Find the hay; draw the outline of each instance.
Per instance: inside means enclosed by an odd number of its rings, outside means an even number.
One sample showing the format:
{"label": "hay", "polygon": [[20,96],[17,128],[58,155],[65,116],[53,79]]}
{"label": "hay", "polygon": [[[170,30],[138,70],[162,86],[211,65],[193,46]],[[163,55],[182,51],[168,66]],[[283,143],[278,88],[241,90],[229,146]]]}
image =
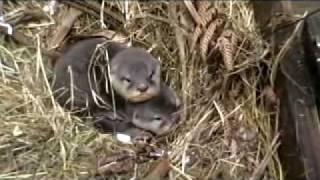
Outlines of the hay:
{"label": "hay", "polygon": [[[220,176],[230,179],[282,179],[281,167],[276,151],[277,143],[277,114],[266,111],[261,93],[268,81],[270,62],[265,56],[268,52],[267,45],[258,34],[253,18],[252,11],[246,2],[221,1],[215,2],[214,7],[226,16],[228,24],[232,28],[239,40],[234,57],[233,71],[227,71],[221,57],[216,57],[210,66],[202,60],[198,49],[193,53],[186,39],[192,36],[195,25],[183,2],[178,2],[179,10],[170,10],[172,3],[164,2],[150,2],[146,3],[130,1],[128,12],[129,18],[122,26],[126,28],[128,37],[134,40],[134,45],[146,48],[156,57],[160,57],[163,73],[163,80],[176,90],[183,100],[184,106],[181,123],[175,131],[159,142],[159,146],[167,147],[171,151],[170,158],[172,169],[169,174],[170,179],[210,179]],[[33,21],[27,24],[19,24],[15,28],[29,38],[33,45],[27,46],[7,41],[1,36],[0,53],[1,57],[0,100],[0,179],[87,179],[95,175],[97,159],[102,156],[125,149],[131,149],[132,145],[124,145],[117,142],[109,135],[100,134],[92,127],[61,109],[52,98],[49,79],[52,75],[49,60],[41,54],[41,47],[48,47],[48,37],[53,35],[56,26],[50,19],[39,21]],[[84,13],[75,23],[70,34],[89,33],[101,28],[100,18]],[[16,16],[31,2],[20,0],[18,5],[10,4],[4,5],[4,12],[9,18]],[[139,179],[148,173],[150,162],[137,164],[136,171],[123,175],[125,180],[136,175]],[[105,2],[105,9],[116,8],[121,12],[124,8],[123,3],[113,2]],[[196,153],[195,163],[188,167],[184,162],[187,155],[191,151]],[[42,3],[32,1],[32,7],[39,8],[43,7]],[[178,16],[182,12],[187,21],[183,22]]]}

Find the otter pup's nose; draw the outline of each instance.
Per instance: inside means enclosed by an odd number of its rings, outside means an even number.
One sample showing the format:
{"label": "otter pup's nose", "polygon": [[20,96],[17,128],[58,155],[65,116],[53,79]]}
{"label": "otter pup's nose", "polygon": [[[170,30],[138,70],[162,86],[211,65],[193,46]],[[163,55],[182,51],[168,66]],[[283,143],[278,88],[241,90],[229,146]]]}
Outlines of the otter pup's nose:
{"label": "otter pup's nose", "polygon": [[137,89],[141,92],[143,92],[147,91],[148,87],[146,84],[142,83],[138,85]]}

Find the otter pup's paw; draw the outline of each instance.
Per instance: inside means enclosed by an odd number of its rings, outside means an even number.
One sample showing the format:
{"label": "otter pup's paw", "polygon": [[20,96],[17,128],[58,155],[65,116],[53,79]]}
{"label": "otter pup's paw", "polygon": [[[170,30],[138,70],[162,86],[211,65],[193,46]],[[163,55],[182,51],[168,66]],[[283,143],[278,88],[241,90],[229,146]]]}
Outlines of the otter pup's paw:
{"label": "otter pup's paw", "polygon": [[154,138],[154,136],[149,132],[144,131],[138,134],[134,137],[133,138],[133,142],[138,142],[147,143],[151,142]]}

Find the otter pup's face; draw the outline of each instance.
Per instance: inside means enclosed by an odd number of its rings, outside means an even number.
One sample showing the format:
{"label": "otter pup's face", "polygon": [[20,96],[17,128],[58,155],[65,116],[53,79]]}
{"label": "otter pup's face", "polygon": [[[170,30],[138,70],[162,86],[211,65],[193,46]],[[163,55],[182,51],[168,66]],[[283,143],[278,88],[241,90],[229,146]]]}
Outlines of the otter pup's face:
{"label": "otter pup's face", "polygon": [[111,60],[110,69],[110,79],[113,87],[118,94],[130,102],[142,102],[152,98],[158,94],[160,90],[160,64],[158,60],[157,60],[144,50],[136,48],[129,48],[122,51],[117,54]]}
{"label": "otter pup's face", "polygon": [[168,133],[177,122],[179,116],[178,116],[177,112],[180,106],[180,100],[173,91],[173,90],[166,86],[162,84],[160,95],[150,100],[143,103],[139,103],[133,104],[135,103],[128,104],[127,108],[131,109],[132,117],[132,123],[136,126],[142,129],[150,131],[157,135],[162,135]]}

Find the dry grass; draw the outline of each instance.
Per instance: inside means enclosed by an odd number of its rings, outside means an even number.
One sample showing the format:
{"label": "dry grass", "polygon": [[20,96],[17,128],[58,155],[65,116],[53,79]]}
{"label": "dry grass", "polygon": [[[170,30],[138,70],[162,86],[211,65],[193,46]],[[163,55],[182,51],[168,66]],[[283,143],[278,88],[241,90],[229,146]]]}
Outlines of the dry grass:
{"label": "dry grass", "polygon": [[[235,56],[234,71],[228,72],[221,60],[217,58],[214,64],[215,69],[212,73],[207,65],[201,58],[198,52],[192,54],[186,41],[192,34],[193,24],[185,27],[179,23],[170,9],[168,2],[146,3],[130,2],[129,13],[132,17],[124,24],[135,45],[149,49],[154,56],[160,57],[165,81],[176,90],[183,100],[185,105],[182,124],[159,145],[167,147],[171,151],[170,158],[173,169],[168,176],[172,179],[211,179],[221,174],[227,179],[254,179],[260,176],[264,179],[282,179],[281,166],[276,152],[274,152],[278,145],[276,141],[277,133],[277,116],[266,111],[263,104],[263,100],[259,94],[269,79],[269,70],[262,72],[264,68],[269,69],[270,61],[264,58],[268,49],[256,30],[251,9],[246,2],[221,1],[214,4],[220,11],[227,15],[231,27],[240,38],[240,42]],[[87,179],[95,174],[98,157],[125,149],[130,149],[131,145],[124,145],[117,142],[109,135],[100,134],[92,127],[83,123],[79,118],[72,116],[55,103],[51,95],[49,78],[52,75],[48,59],[41,55],[39,46],[45,46],[56,24],[49,24],[50,20],[42,20],[15,27],[28,36],[32,41],[34,45],[30,47],[23,46],[12,42],[5,41],[4,36],[0,36],[1,73],[0,84],[0,112],[1,116],[0,131],[0,179]],[[100,20],[84,13],[71,30],[73,34],[88,32],[101,28]],[[135,174],[140,178],[148,172],[149,163],[137,164],[137,171],[124,175],[124,179],[128,179]],[[184,165],[185,154],[191,150],[201,152],[191,167]],[[5,5],[5,13],[17,14],[29,1],[21,1],[18,5]],[[120,3],[113,2],[112,5],[121,9]],[[179,7],[184,7],[183,2],[179,2]],[[34,2],[35,6],[40,6],[40,2]],[[105,7],[110,7],[110,3],[106,3]]]}

